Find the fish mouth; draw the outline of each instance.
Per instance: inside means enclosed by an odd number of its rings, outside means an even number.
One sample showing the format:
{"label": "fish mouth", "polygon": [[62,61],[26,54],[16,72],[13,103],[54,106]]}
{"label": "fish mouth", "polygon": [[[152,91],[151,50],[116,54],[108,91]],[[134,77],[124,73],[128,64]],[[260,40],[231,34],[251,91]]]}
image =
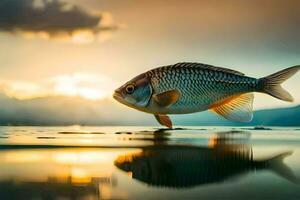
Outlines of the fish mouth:
{"label": "fish mouth", "polygon": [[131,107],[131,106],[124,98],[123,94],[117,90],[116,90],[113,95],[113,98],[120,103],[128,106]]}
{"label": "fish mouth", "polygon": [[118,101],[120,102],[123,101],[123,96],[119,91],[115,91],[113,95],[113,98]]}

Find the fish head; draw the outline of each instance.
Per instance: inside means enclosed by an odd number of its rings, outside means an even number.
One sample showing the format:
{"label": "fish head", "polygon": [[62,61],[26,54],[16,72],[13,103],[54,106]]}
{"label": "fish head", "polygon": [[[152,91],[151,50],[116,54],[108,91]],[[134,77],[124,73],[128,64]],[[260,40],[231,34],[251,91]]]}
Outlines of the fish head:
{"label": "fish head", "polygon": [[138,76],[137,76],[123,85],[117,89],[116,89],[114,93],[113,98],[119,102],[130,107],[137,108],[144,108],[149,104],[152,94],[152,88],[150,80],[150,78],[144,73]]}

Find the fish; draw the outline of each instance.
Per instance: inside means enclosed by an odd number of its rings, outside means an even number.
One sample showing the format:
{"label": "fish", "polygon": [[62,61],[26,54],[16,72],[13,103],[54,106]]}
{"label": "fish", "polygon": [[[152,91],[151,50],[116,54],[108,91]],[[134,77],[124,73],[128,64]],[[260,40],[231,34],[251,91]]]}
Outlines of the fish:
{"label": "fish", "polygon": [[247,76],[241,72],[226,68],[199,63],[182,62],[177,64],[159,67],[143,73],[135,77],[114,91],[113,98],[122,104],[137,110],[151,114],[153,114],[155,118],[161,125],[172,128],[173,124],[168,114],[185,114],[199,112],[209,110],[231,121],[244,122],[248,122],[252,120],[253,116],[253,106],[254,92],[265,93],[284,101],[292,102],[293,98],[290,93],[281,87],[282,83],[291,77],[300,70],[300,65],[290,67],[265,77],[261,78],[255,78]]}
{"label": "fish", "polygon": [[260,160],[253,159],[251,153],[251,149],[243,149],[225,152],[214,149],[199,147],[174,145],[172,146],[155,146],[144,148],[142,153],[138,153],[119,156],[114,162],[114,165],[119,169],[131,175],[133,179],[138,180],[153,186],[175,188],[182,188],[198,186],[228,181],[238,177],[240,178],[247,174],[265,170],[269,170],[296,184],[298,180],[288,166],[284,164],[283,159],[291,154],[291,152],[285,152]]}
{"label": "fish", "polygon": [[241,178],[247,174],[268,170],[293,183],[298,184],[300,179],[294,173],[283,161],[287,157],[293,153],[288,151],[270,155],[260,159],[256,158],[251,147],[243,143],[241,145],[236,139],[224,137],[225,132],[223,134],[211,139],[208,146],[177,145],[173,144],[155,145],[143,147],[140,152],[119,155],[113,163],[119,169],[129,175],[134,179],[155,187],[164,187],[178,189],[220,183]]}

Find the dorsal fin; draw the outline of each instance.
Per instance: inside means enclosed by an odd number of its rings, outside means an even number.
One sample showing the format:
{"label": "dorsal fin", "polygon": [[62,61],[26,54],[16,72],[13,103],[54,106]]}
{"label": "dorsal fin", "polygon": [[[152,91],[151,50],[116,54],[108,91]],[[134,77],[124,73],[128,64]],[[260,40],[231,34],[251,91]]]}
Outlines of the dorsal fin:
{"label": "dorsal fin", "polygon": [[247,93],[245,94],[239,95],[231,97],[220,102],[214,103],[216,104],[211,105],[210,110],[220,115],[229,120],[233,121],[244,122],[248,122],[252,120],[253,114],[253,110],[252,112],[253,106],[253,100],[254,96],[253,93]]}
{"label": "dorsal fin", "polygon": [[202,69],[206,69],[216,71],[228,73],[238,75],[244,76],[245,74],[238,71],[226,68],[213,66],[213,65],[204,64],[200,63],[196,63],[182,62],[183,63],[178,63],[174,65],[171,66],[174,67],[197,67]]}

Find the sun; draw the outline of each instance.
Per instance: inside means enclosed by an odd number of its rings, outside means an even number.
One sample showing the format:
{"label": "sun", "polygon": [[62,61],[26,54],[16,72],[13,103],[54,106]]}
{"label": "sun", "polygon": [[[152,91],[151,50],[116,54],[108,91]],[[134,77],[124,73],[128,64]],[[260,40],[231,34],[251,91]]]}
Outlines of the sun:
{"label": "sun", "polygon": [[87,99],[94,100],[98,100],[110,96],[113,90],[114,82],[109,78],[105,76],[101,75],[97,75],[86,73],[73,73],[75,74],[68,75],[64,75],[56,77],[53,79],[54,87],[54,91],[52,91],[56,94],[70,96],[79,96]]}

